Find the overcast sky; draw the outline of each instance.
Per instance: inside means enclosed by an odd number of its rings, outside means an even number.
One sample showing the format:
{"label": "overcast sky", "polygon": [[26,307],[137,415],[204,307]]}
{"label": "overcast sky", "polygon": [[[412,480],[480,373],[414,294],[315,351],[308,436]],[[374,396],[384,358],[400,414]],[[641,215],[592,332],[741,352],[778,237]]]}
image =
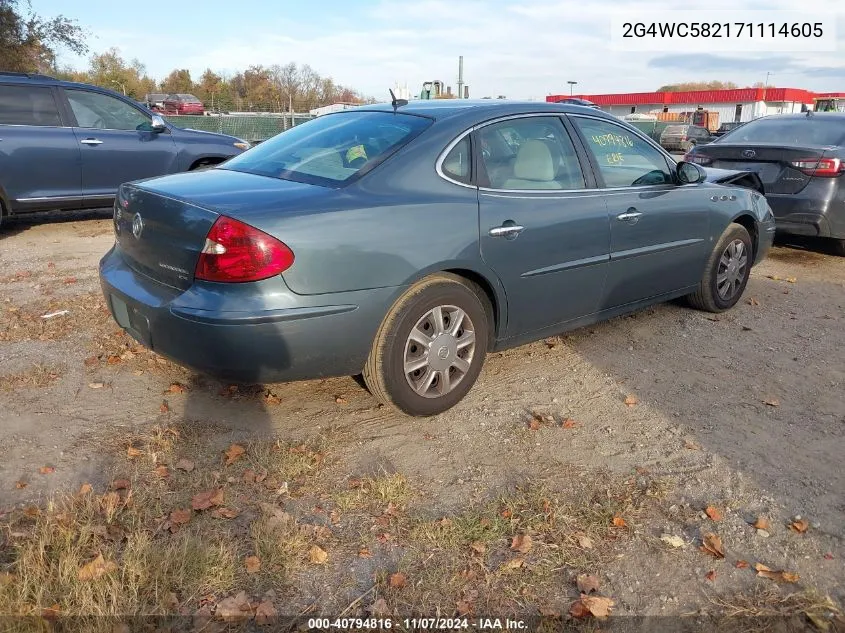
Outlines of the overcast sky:
{"label": "overcast sky", "polygon": [[[548,94],[569,93],[568,80],[577,81],[576,94],[651,91],[666,83],[695,80],[724,80],[744,86],[769,78],[769,85],[825,91],[845,91],[845,18],[838,16],[838,52],[793,54],[685,53],[682,48],[652,53],[615,52],[610,45],[610,16],[615,9],[642,10],[644,17],[660,15],[666,8],[701,9],[701,20],[710,19],[713,9],[760,9],[762,21],[771,10],[827,10],[836,3],[799,0],[716,0],[657,3],[632,0],[486,0],[322,0],[314,2],[274,0],[220,0],[118,3],[111,0],[87,0],[83,3],[69,3],[65,0],[32,0],[34,10],[46,16],[62,13],[75,18],[92,34],[88,44],[93,52],[116,46],[127,59],[138,58],[158,80],[174,68],[188,68],[196,79],[205,68],[230,74],[254,64],[308,63],[318,72],[371,96],[383,96],[397,81],[417,93],[423,81],[438,79],[455,86],[459,55],[464,55],[465,79],[472,97],[495,96],[542,99]],[[63,53],[60,62],[84,68],[86,61]]]}

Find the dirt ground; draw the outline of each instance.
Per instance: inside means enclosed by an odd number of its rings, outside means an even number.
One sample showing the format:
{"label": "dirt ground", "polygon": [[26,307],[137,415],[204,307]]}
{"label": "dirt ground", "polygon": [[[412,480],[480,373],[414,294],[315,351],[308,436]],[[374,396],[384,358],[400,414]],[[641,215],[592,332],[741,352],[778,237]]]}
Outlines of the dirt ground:
{"label": "dirt ground", "polygon": [[[352,377],[237,389],[176,367],[135,346],[110,320],[99,294],[96,263],[113,242],[109,215],[101,212],[61,216],[39,216],[11,222],[0,238],[0,521],[16,522],[16,513],[90,483],[98,492],[127,469],[127,446],[166,427],[180,430],[181,451],[219,476],[221,452],[233,443],[250,446],[272,438],[288,445],[329,441],[322,494],[348,515],[347,526],[365,548],[373,536],[356,524],[355,501],[336,495],[362,480],[400,476],[411,492],[392,503],[391,491],[378,494],[419,521],[458,520],[469,509],[534,490],[546,490],[567,507],[597,508],[618,489],[628,490],[597,535],[608,542],[601,555],[547,566],[529,593],[524,587],[508,603],[516,613],[566,611],[577,596],[574,574],[587,569],[601,579],[601,593],[614,599],[613,615],[675,615],[717,612],[740,594],[815,592],[845,602],[845,260],[800,246],[780,245],[753,272],[744,298],[736,308],[718,317],[671,303],[489,357],[479,381],[463,404],[431,420],[411,420],[380,406]],[[413,562],[405,547],[384,555],[379,535],[374,559],[354,555],[315,580],[300,576],[288,605],[311,605],[309,612],[358,612],[376,593],[356,603],[381,570],[406,569],[410,591],[422,591],[425,561]],[[436,592],[399,594],[392,582],[382,595],[395,610],[433,597]],[[755,564],[799,574],[798,582],[779,584],[754,574]],[[699,550],[706,533],[717,533],[723,542],[724,559]],[[462,589],[448,599],[459,605],[482,599]],[[537,523],[534,540],[556,549]],[[425,542],[422,533],[409,526],[408,543]],[[0,553],[0,573],[15,560]],[[753,527],[759,516],[769,520],[766,531]]]}

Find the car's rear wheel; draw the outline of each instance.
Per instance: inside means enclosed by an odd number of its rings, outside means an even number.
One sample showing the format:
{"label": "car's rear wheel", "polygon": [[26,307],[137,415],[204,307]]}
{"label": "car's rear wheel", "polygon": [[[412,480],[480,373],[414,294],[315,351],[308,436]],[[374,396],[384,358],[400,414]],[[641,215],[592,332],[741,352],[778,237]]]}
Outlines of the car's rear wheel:
{"label": "car's rear wheel", "polygon": [[683,151],[688,152],[692,150],[695,146],[695,142],[691,140],[686,142],[682,145],[682,147]]}
{"label": "car's rear wheel", "polygon": [[362,375],[371,393],[381,401],[414,416],[430,416],[438,414],[454,406],[468,393],[480,373],[487,351],[490,318],[483,292],[475,284],[454,275],[444,273],[427,277],[410,288],[394,305],[379,329]]}
{"label": "car's rear wheel", "polygon": [[702,278],[698,290],[687,297],[689,303],[695,308],[711,312],[721,312],[734,306],[741,298],[748,281],[753,260],[752,242],[748,231],[741,225],[732,223],[723,233],[710,255]]}

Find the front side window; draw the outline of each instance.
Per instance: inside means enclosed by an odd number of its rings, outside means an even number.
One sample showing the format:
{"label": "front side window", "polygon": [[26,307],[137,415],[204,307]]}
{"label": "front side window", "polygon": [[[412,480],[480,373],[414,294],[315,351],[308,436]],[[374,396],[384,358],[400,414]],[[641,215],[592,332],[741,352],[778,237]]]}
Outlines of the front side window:
{"label": "front side window", "polygon": [[585,183],[575,149],[560,119],[551,115],[511,119],[485,126],[476,132],[480,148],[481,166],[479,177],[480,185],[495,189],[512,190],[561,190],[584,189]]}
{"label": "front side window", "polygon": [[[621,187],[668,184],[673,182],[667,161],[662,153],[628,129],[607,121],[572,116],[571,119],[579,129],[585,139],[587,147],[593,156],[606,187]],[[666,128],[665,133],[670,134],[671,126]]]}
{"label": "front side window", "polygon": [[0,85],[0,124],[13,125],[48,126],[61,126],[59,114],[52,92],[50,88],[13,85]]}
{"label": "front side window", "polygon": [[78,127],[85,128],[120,130],[147,131],[151,130],[151,121],[145,114],[119,99],[103,94],[81,90],[65,90],[66,94],[72,110],[77,120]]}
{"label": "front side window", "polygon": [[471,174],[471,164],[470,139],[468,135],[462,138],[450,151],[444,159],[441,167],[443,174],[454,180],[464,183],[469,183]]}
{"label": "front side window", "polygon": [[335,114],[325,115],[295,127],[226,162],[221,168],[324,186],[341,186],[366,173],[409,142],[431,125],[432,119],[400,113],[348,111]]}

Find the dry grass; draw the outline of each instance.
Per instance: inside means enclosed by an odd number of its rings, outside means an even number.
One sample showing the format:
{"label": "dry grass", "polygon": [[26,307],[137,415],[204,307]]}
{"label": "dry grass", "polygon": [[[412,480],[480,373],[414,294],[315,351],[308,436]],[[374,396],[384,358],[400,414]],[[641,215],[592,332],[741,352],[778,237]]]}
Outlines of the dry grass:
{"label": "dry grass", "polygon": [[[15,342],[27,340],[59,340],[67,337],[75,332],[92,332],[99,331],[110,325],[111,318],[101,293],[97,292],[84,293],[36,301],[22,306],[5,305],[0,313],[0,342]],[[45,319],[41,316],[58,312],[68,310],[67,314]]]}
{"label": "dry grass", "polygon": [[766,587],[752,592],[714,598],[713,602],[719,609],[722,618],[718,622],[720,631],[739,631],[750,633],[766,633],[770,632],[787,633],[794,631],[826,631],[832,633],[845,631],[845,621],[840,607],[829,597],[810,589],[799,592],[785,594],[775,587]]}
{"label": "dry grass", "polygon": [[61,377],[64,371],[64,366],[51,366],[37,365],[28,371],[0,376],[0,391],[14,391],[19,389],[44,388],[51,385]]}
{"label": "dry grass", "polygon": [[380,514],[387,506],[391,506],[398,510],[403,510],[414,495],[413,491],[406,477],[399,473],[388,474],[382,473],[376,476],[359,479],[353,479],[348,482],[349,488],[333,495],[332,500],[340,512],[371,513]]}

